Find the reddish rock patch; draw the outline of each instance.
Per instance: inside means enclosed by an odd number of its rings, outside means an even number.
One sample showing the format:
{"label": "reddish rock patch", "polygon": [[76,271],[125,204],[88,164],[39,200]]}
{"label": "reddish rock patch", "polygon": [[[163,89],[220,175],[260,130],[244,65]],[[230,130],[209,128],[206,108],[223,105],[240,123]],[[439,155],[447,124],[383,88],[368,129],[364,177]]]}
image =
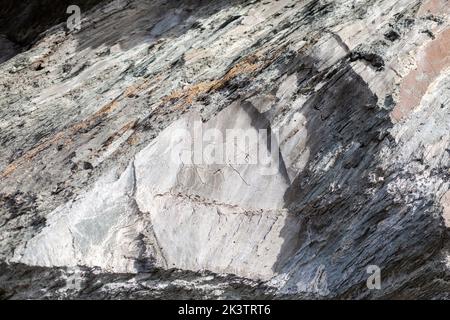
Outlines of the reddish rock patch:
{"label": "reddish rock patch", "polygon": [[395,122],[402,119],[407,115],[415,108],[419,105],[429,86],[437,79],[441,72],[450,66],[450,28],[437,35],[435,39],[428,43],[424,48],[420,49],[416,59],[417,67],[408,74],[401,82],[399,96],[399,102],[392,112],[391,116]]}
{"label": "reddish rock patch", "polygon": [[448,12],[450,7],[450,0],[431,0],[422,4],[418,12],[418,17],[423,16],[429,14],[441,14],[445,12]]}
{"label": "reddish rock patch", "polygon": [[442,204],[444,209],[443,214],[445,225],[450,228],[450,191],[448,191],[444,196],[442,199]]}

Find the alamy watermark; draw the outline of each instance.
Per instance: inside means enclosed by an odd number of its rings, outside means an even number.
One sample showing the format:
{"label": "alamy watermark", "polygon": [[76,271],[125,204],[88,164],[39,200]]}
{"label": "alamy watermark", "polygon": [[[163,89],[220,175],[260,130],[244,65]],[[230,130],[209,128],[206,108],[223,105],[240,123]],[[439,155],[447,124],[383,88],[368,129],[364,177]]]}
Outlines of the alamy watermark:
{"label": "alamy watermark", "polygon": [[81,30],[81,10],[79,6],[75,5],[71,5],[67,8],[66,13],[71,15],[69,17],[67,20],[67,28],[71,31],[77,31]]}
{"label": "alamy watermark", "polygon": [[195,121],[193,124],[193,130],[181,129],[176,129],[171,136],[171,161],[177,164],[192,165],[252,165],[256,167],[261,175],[274,175],[279,172],[280,158],[278,143],[278,132],[267,129],[257,129],[252,128],[244,129],[232,129],[220,130],[216,128],[210,128],[204,129],[202,121]]}

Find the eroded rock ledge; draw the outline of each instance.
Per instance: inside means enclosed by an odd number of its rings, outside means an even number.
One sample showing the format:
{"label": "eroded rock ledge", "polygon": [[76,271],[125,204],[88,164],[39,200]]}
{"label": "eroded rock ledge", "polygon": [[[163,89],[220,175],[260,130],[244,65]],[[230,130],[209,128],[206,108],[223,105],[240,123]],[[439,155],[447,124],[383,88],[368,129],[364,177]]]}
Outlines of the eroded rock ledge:
{"label": "eroded rock ledge", "polygon": [[[449,278],[450,76],[448,62],[449,1],[332,0],[228,1],[164,1],[117,0],[106,2],[84,13],[81,31],[70,33],[62,25],[54,27],[29,49],[0,65],[0,118],[0,255],[5,281],[0,282],[3,297],[113,298],[123,296],[123,291],[142,297],[136,288],[141,278],[152,274],[150,289],[167,284],[169,290],[158,290],[146,297],[187,297],[186,288],[197,297],[346,298],[449,298]],[[281,163],[271,175],[261,175],[258,164],[187,165],[173,162],[172,139],[177,129],[192,131],[196,121],[206,128],[278,131],[279,135],[273,147]],[[55,285],[40,297],[42,282],[19,290],[16,285],[30,275],[42,275]],[[382,290],[367,290],[368,265],[378,265],[382,271]],[[71,282],[65,276],[78,268],[81,287],[62,293],[58,290]],[[203,290],[202,270],[208,270],[207,290]],[[92,289],[92,281],[98,281],[102,290]],[[169,284],[182,277],[184,285]],[[188,143],[180,138],[179,145],[186,147]]]}

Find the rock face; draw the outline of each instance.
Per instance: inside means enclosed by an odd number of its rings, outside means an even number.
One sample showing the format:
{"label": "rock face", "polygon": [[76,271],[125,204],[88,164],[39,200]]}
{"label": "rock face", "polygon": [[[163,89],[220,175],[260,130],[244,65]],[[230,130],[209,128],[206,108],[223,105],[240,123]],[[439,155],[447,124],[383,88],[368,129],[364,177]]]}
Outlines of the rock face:
{"label": "rock face", "polygon": [[[0,67],[0,298],[328,298],[351,299],[380,298],[450,298],[449,228],[450,224],[450,23],[450,3],[446,0],[389,0],[169,1],[117,0],[83,2],[81,30],[67,31],[58,14],[42,21],[24,11],[21,21],[31,17],[46,34],[38,35],[26,29],[2,27]],[[368,288],[367,281],[374,266],[381,272],[381,288]],[[19,35],[31,46],[19,53]],[[5,12],[19,10],[12,3]],[[200,154],[194,152],[201,142]]]}

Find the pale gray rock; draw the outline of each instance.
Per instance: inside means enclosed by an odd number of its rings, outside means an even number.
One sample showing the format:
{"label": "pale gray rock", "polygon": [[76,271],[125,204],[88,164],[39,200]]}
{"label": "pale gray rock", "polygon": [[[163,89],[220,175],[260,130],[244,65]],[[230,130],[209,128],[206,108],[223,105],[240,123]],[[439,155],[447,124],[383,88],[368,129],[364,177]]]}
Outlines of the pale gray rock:
{"label": "pale gray rock", "polygon": [[5,36],[0,34],[0,64],[6,61],[12,57],[19,51],[18,46],[9,40]]}
{"label": "pale gray rock", "polygon": [[[450,47],[449,4],[447,0],[388,0],[170,1],[108,0],[83,13],[82,30],[72,33],[59,24],[50,29],[28,48],[0,65],[0,220],[1,298],[115,298],[201,298],[329,298],[352,299],[383,298],[448,298],[450,293],[449,229],[450,225]],[[238,129],[253,134],[264,128],[277,138],[270,145],[277,166],[267,175],[263,165],[250,163],[188,163],[176,156],[193,144],[178,132],[193,132],[199,122],[203,131],[214,129],[224,135],[228,129]],[[381,290],[370,290],[366,284],[371,264],[381,269]],[[31,276],[46,279],[24,287],[21,283]],[[256,152],[253,145],[239,154],[245,159]],[[142,294],[138,288],[147,287],[149,294]],[[209,141],[221,145],[217,135]],[[256,145],[269,145],[260,137]],[[230,160],[230,153],[225,147],[224,158]]]}

